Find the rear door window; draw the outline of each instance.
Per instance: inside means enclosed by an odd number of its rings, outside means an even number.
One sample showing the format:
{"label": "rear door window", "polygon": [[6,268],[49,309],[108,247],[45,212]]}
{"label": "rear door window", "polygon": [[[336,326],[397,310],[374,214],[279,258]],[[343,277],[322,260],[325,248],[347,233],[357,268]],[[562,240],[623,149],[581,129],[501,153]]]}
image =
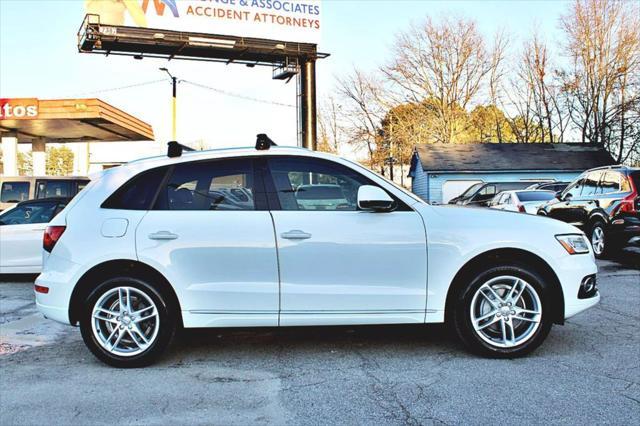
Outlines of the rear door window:
{"label": "rear door window", "polygon": [[7,203],[16,203],[28,200],[29,196],[30,182],[4,182],[2,185],[0,197],[0,202]]}
{"label": "rear door window", "polygon": [[620,173],[613,171],[606,171],[601,180],[598,191],[599,194],[604,194],[615,193],[620,191],[620,179],[621,177]]}
{"label": "rear door window", "polygon": [[253,163],[250,159],[230,159],[228,160],[219,160],[182,163],[175,166],[172,174],[168,181],[161,189],[155,209],[160,210],[198,210],[217,211],[256,210],[256,205],[254,200],[255,186]]}

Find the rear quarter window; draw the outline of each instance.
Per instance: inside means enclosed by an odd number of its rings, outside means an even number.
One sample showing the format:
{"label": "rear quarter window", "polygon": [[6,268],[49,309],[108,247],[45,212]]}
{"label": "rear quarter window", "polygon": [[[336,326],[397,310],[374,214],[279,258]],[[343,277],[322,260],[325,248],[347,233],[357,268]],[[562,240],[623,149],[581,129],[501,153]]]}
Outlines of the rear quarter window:
{"label": "rear quarter window", "polygon": [[161,167],[143,172],[137,175],[124,184],[102,204],[102,208],[113,209],[136,210],[149,210],[157,194],[169,167]]}

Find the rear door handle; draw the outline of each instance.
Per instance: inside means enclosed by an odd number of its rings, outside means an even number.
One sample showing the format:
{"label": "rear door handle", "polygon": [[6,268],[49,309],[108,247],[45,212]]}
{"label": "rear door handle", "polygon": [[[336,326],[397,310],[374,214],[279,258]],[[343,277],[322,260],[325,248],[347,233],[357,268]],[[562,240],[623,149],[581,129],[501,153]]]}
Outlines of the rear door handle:
{"label": "rear door handle", "polygon": [[311,238],[312,235],[308,233],[304,232],[300,230],[292,230],[281,234],[282,239],[289,239],[298,240],[307,239]]}
{"label": "rear door handle", "polygon": [[148,235],[149,239],[156,240],[173,240],[178,238],[178,235],[167,231],[161,231],[154,233]]}

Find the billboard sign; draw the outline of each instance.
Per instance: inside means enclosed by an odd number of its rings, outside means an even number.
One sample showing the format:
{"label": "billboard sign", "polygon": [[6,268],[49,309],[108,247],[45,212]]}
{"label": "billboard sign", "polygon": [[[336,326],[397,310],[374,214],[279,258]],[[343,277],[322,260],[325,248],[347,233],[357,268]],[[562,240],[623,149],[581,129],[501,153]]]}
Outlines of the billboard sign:
{"label": "billboard sign", "polygon": [[12,99],[6,98],[0,98],[0,120],[22,120],[37,119],[39,114],[39,101],[35,98],[16,98]]}
{"label": "billboard sign", "polygon": [[320,40],[321,22],[321,0],[85,0],[85,12],[100,15],[100,24],[130,26],[157,29],[259,38],[294,42],[318,44]]}

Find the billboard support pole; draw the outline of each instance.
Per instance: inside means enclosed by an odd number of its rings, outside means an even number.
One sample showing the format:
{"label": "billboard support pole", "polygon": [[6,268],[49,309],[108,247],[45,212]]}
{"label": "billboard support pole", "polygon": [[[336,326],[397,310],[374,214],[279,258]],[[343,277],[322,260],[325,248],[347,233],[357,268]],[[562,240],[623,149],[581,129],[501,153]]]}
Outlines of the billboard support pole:
{"label": "billboard support pole", "polygon": [[316,75],[315,59],[307,59],[301,68],[299,84],[298,88],[299,92],[300,105],[299,112],[300,117],[299,120],[301,131],[299,144],[303,147],[312,150],[317,150],[317,127],[316,104]]}
{"label": "billboard support pole", "polygon": [[177,78],[172,76],[172,133],[172,140],[177,140]]}

